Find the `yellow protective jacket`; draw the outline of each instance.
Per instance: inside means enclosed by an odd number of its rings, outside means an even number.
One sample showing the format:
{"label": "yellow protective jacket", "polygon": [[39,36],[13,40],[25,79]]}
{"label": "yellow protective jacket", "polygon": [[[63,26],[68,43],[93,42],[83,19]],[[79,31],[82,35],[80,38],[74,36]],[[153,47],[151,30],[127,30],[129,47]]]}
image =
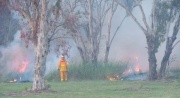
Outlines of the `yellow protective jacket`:
{"label": "yellow protective jacket", "polygon": [[58,65],[58,69],[60,69],[60,71],[68,71],[68,65],[67,61],[63,60],[61,60]]}

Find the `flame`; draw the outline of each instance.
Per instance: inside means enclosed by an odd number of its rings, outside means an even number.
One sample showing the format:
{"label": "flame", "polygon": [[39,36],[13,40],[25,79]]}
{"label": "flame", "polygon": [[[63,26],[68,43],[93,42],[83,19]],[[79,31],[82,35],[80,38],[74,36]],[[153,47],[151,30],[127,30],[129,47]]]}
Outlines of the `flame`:
{"label": "flame", "polygon": [[111,81],[115,81],[120,79],[121,77],[118,75],[115,75],[111,76],[107,76],[107,79]]}
{"label": "flame", "polygon": [[129,69],[123,72],[124,75],[132,73],[132,69]]}
{"label": "flame", "polygon": [[112,77],[110,77],[109,80],[111,81],[115,81],[116,79]]}
{"label": "flame", "polygon": [[23,61],[21,66],[20,67],[19,72],[21,73],[25,72],[26,69],[28,64],[30,63],[27,61]]}
{"label": "flame", "polygon": [[139,73],[141,71],[139,65],[140,67],[139,61],[139,57],[137,56],[135,56],[135,61],[136,59],[137,64],[134,69],[136,73],[137,71]]}
{"label": "flame", "polygon": [[14,79],[9,81],[11,83],[13,83],[17,81],[17,79]]}
{"label": "flame", "polygon": [[140,71],[140,70],[139,66],[136,66],[135,69],[135,71],[139,73]]}

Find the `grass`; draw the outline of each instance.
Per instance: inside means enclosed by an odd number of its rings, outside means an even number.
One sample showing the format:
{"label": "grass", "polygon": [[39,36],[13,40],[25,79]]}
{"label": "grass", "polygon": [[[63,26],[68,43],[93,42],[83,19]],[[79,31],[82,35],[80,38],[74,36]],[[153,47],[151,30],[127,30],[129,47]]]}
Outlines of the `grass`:
{"label": "grass", "polygon": [[[107,76],[120,75],[121,75],[126,68],[128,64],[127,63],[119,62],[111,63],[105,64],[101,62],[98,62],[98,66],[95,68],[90,64],[89,63],[85,64],[80,64],[82,63],[77,64],[73,64],[69,65],[68,72],[68,78],[71,80],[106,80],[107,78]],[[58,78],[59,80],[59,74],[58,70],[55,70],[53,71],[46,76],[46,79],[49,81],[57,81]]]}
{"label": "grass", "polygon": [[8,95],[13,92],[21,92],[28,88],[28,89],[32,87],[32,83],[0,83],[0,98],[180,98],[180,93],[179,95],[180,89],[180,83],[179,81],[171,82],[166,81],[162,82],[157,82],[159,81],[154,82],[144,81],[124,81],[126,80],[120,81],[96,81],[92,80],[94,81],[79,81],[59,82],[48,82],[47,84],[51,85],[51,90],[57,91],[58,92],[50,93],[39,93],[35,94],[31,93],[27,95],[26,94],[13,96]]}

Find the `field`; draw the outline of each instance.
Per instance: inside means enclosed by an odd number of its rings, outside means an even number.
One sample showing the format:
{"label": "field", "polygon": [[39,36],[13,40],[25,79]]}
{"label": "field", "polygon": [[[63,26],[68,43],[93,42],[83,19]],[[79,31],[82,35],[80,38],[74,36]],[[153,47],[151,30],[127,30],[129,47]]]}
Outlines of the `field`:
{"label": "field", "polygon": [[51,90],[38,93],[33,93],[29,91],[28,91],[31,87],[32,83],[0,83],[0,98],[180,98],[180,82],[178,81],[157,81],[153,82],[147,81],[128,81],[124,80],[114,81],[109,81],[105,80],[107,81],[79,81],[59,82],[47,82],[50,88],[49,89]]}

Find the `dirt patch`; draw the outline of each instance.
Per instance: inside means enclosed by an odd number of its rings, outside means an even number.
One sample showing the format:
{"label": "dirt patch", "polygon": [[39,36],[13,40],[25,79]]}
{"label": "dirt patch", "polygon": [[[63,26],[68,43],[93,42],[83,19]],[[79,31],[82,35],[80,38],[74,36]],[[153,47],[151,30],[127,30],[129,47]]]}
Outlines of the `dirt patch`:
{"label": "dirt patch", "polygon": [[31,91],[33,90],[29,91],[17,92],[15,92],[5,93],[6,96],[22,96],[35,95],[45,93],[60,93],[58,92],[53,90],[45,89],[46,90],[41,90]]}

